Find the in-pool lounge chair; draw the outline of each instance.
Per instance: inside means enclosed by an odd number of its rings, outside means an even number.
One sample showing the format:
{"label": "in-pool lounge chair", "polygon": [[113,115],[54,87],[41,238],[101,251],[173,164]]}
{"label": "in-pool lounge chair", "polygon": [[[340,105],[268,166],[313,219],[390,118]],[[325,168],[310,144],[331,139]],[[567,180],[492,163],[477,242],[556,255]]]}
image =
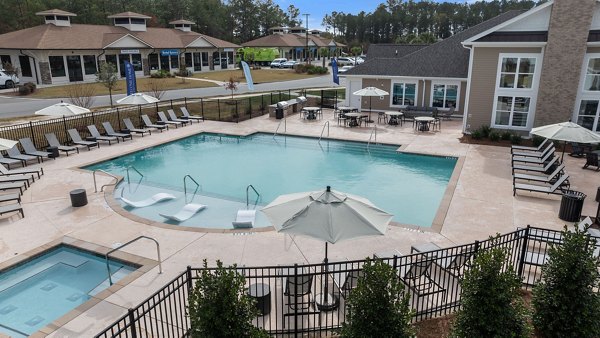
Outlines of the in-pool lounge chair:
{"label": "in-pool lounge chair", "polygon": [[158,193],[150,197],[150,198],[138,201],[131,201],[123,197],[120,197],[122,201],[129,206],[137,208],[147,207],[148,206],[167,200],[175,199],[175,196],[172,195],[167,193]]}
{"label": "in-pool lounge chair", "polygon": [[533,192],[539,192],[549,194],[559,193],[556,191],[564,184],[568,184],[567,180],[569,176],[568,174],[564,174],[558,178],[554,184],[550,185],[549,184],[543,185],[535,185],[529,184],[515,183],[513,187],[513,196],[516,195],[516,190],[523,190]]}
{"label": "in-pool lounge chair", "polygon": [[88,152],[92,147],[98,147],[99,149],[100,145],[99,142],[93,141],[83,141],[80,135],[76,129],[68,129],[67,131],[71,140],[73,144],[85,146],[88,148]]}
{"label": "in-pool lounge chair", "polygon": [[549,140],[550,139],[544,139],[544,141],[542,142],[536,147],[523,146],[513,145],[511,148],[511,153],[513,153],[513,151],[526,151],[537,152],[541,152],[544,147]]}
{"label": "in-pool lounge chair", "polygon": [[200,120],[204,121],[204,117],[197,115],[191,115],[188,111],[186,107],[182,106],[183,107],[180,107],[182,114],[183,114],[181,118],[186,119],[195,120],[200,121]]}
{"label": "in-pool lounge chair", "polygon": [[520,156],[514,156],[513,154],[512,160],[513,166],[515,162],[519,162],[531,164],[543,164],[547,162],[551,157],[552,156],[554,156],[555,149],[553,145],[549,148],[546,148],[546,150],[542,157]]}
{"label": "in-pool lounge chair", "polygon": [[546,183],[550,183],[565,169],[565,165],[561,164],[560,166],[556,167],[556,168],[553,172],[548,175],[532,175],[528,174],[516,173],[513,176],[513,183],[514,185],[516,179],[520,179],[524,180],[542,182]]}
{"label": "in-pool lounge chair", "polygon": [[187,125],[189,122],[191,125],[193,120],[186,119],[182,119],[178,118],[172,109],[168,109],[167,112],[171,121],[180,122],[184,125]]}
{"label": "in-pool lounge chair", "polygon": [[535,164],[531,165],[521,164],[513,164],[512,169],[512,170],[514,174],[515,170],[530,171],[544,173],[548,172],[555,163],[558,163],[558,157],[554,156],[550,161],[545,164]]}
{"label": "in-pool lounge chair", "polygon": [[102,122],[102,124],[108,136],[113,136],[119,138],[125,142],[127,138],[128,139],[132,140],[132,136],[131,134],[115,132],[115,131],[110,123],[111,122]]}
{"label": "in-pool lounge chair", "polygon": [[3,215],[7,213],[15,212],[19,212],[24,219],[24,213],[20,203],[12,203],[14,204],[4,205],[0,206],[0,215]]}
{"label": "in-pool lounge chair", "polygon": [[236,228],[250,228],[254,227],[254,224],[256,216],[256,210],[238,210],[236,217],[236,220],[232,222],[233,227]]}
{"label": "in-pool lounge chair", "polygon": [[116,140],[118,144],[119,143],[119,139],[117,137],[113,136],[102,136],[99,132],[95,125],[88,125],[87,127],[92,137],[96,139],[98,141],[105,141],[109,143],[110,146],[112,142]]}
{"label": "in-pool lounge chair", "polygon": [[202,210],[207,206],[200,204],[189,203],[185,205],[180,211],[173,215],[169,215],[161,213],[159,215],[170,220],[178,222],[182,222],[187,220]]}
{"label": "in-pool lounge chair", "polygon": [[0,175],[4,175],[8,176],[12,175],[29,174],[36,174],[39,179],[44,173],[42,166],[38,169],[34,168],[34,169],[23,168],[19,169],[7,169],[3,166],[0,165]]}
{"label": "in-pool lounge chair", "polygon": [[549,143],[542,151],[512,151],[512,156],[515,157],[517,156],[522,157],[540,158],[545,157],[547,153],[551,151],[554,152],[555,148],[553,143]]}
{"label": "in-pool lounge chair", "polygon": [[45,137],[48,142],[49,146],[53,147],[57,147],[60,151],[65,152],[67,156],[69,156],[69,152],[75,151],[75,152],[79,153],[79,147],[73,146],[71,146],[61,145],[56,136],[54,133],[48,133],[44,135],[46,136]]}
{"label": "in-pool lounge chair", "polygon": [[34,161],[38,163],[42,163],[39,157],[37,156],[22,154],[19,150],[16,145],[13,148],[7,149],[7,153],[9,158],[20,160],[22,161],[24,165],[26,165],[28,161]]}
{"label": "in-pool lounge chair", "polygon": [[43,162],[44,157],[45,158],[49,158],[50,153],[45,151],[38,151],[35,147],[33,143],[30,138],[20,138],[19,141],[24,149],[24,153],[27,155],[36,156]]}
{"label": "in-pool lounge chair", "polygon": [[150,135],[151,135],[151,131],[150,129],[142,128],[135,128],[135,127],[129,117],[122,120],[124,121],[125,126],[129,131],[134,133],[139,134],[143,137],[145,133],[148,133]]}
{"label": "in-pool lounge chair", "polygon": [[5,154],[0,153],[0,164],[6,164],[8,169],[10,169],[11,165],[14,165],[18,164],[24,167],[25,165],[24,161],[23,160],[8,158],[3,155]]}
{"label": "in-pool lounge chair", "polygon": [[175,121],[171,121],[165,116],[164,112],[160,111],[157,113],[159,120],[159,122],[168,125],[173,125],[177,128],[179,126],[184,124],[181,122]]}
{"label": "in-pool lounge chair", "polygon": [[153,124],[148,116],[144,114],[145,115],[141,115],[142,121],[143,121],[146,128],[152,128],[160,131],[161,133],[164,129],[168,130],[168,125],[166,124],[160,125],[162,124]]}

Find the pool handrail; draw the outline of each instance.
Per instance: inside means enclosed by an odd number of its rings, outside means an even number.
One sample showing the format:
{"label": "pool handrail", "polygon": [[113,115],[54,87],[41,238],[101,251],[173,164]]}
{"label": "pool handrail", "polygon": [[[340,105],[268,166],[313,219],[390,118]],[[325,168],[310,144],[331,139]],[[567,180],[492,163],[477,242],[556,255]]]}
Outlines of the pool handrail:
{"label": "pool handrail", "polygon": [[93,176],[95,192],[96,194],[98,191],[97,187],[96,174],[98,172],[100,172],[115,179],[115,182],[113,183],[109,183],[102,186],[101,187],[100,192],[103,192],[104,187],[113,185],[113,186],[117,184],[119,180],[119,177],[116,176],[105,171],[101,169],[97,169],[93,171]]}
{"label": "pool handrail", "polygon": [[251,184],[246,187],[246,207],[248,210],[249,204],[249,190],[250,188],[254,191],[257,196],[255,203],[255,207],[258,203],[260,198],[260,194],[258,192],[252,184]]}
{"label": "pool handrail", "polygon": [[128,166],[126,169],[127,181],[128,185],[130,183],[130,179],[129,170],[132,169],[137,173],[143,178],[144,176],[138,169],[133,166]]}
{"label": "pool handrail", "polygon": [[186,200],[186,204],[187,202],[187,181],[186,181],[188,178],[197,185],[195,192],[194,190],[194,196],[197,191],[199,187],[202,191],[202,187],[191,175],[187,174],[188,175],[185,175],[183,179],[184,187],[184,197]]}
{"label": "pool handrail", "polygon": [[371,141],[374,135],[374,143],[377,143],[377,125],[374,124],[372,130],[367,144],[367,148],[369,148],[371,143]]}
{"label": "pool handrail", "polygon": [[160,251],[160,246],[157,240],[153,238],[146,236],[141,235],[123,244],[118,245],[117,247],[111,250],[105,254],[105,260],[108,274],[109,284],[109,285],[113,285],[109,262],[109,255],[114,252],[138,240],[143,238],[151,240],[155,242],[157,249],[157,253],[159,269],[159,274],[162,274],[162,265]]}
{"label": "pool handrail", "polygon": [[273,138],[275,138],[282,123],[284,124],[284,134],[288,133],[287,132],[287,127],[286,116],[285,114],[283,118],[280,122],[277,127],[276,130],[273,135]]}
{"label": "pool handrail", "polygon": [[325,127],[327,127],[327,137],[329,137],[330,128],[329,125],[329,121],[326,121],[323,126],[321,134],[318,141],[320,143],[321,140],[323,136],[324,130],[325,132]]}

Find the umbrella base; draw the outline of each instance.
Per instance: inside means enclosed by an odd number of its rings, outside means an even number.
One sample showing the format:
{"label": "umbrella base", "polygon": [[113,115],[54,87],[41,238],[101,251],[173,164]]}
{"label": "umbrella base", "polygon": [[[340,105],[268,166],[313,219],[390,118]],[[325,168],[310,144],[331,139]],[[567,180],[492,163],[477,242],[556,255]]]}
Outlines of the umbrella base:
{"label": "umbrella base", "polygon": [[321,294],[317,294],[315,297],[315,304],[318,310],[323,311],[329,311],[334,309],[337,308],[338,304],[338,299],[331,294],[327,294],[327,301],[325,301],[325,295],[326,294],[322,293]]}

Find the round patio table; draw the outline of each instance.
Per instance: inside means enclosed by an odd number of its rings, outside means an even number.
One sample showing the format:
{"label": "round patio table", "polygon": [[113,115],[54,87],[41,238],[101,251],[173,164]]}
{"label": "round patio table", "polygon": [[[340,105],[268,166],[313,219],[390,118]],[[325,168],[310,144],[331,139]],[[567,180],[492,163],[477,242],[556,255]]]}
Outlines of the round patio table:
{"label": "round patio table", "polygon": [[[397,126],[399,123],[399,117],[401,117],[405,114],[403,112],[391,111],[384,111],[385,115],[389,116],[388,123],[389,125],[393,125]],[[400,118],[400,120],[400,125],[402,122]]]}
{"label": "round patio table", "polygon": [[311,120],[317,119],[316,118],[316,114],[317,114],[322,110],[318,107],[304,107],[303,110],[306,114],[306,119]]}
{"label": "round patio table", "polygon": [[433,122],[435,120],[433,117],[429,117],[425,116],[426,117],[415,117],[414,120],[417,121],[418,125],[418,130],[421,131],[429,131],[429,123]]}
{"label": "round patio table", "polygon": [[351,127],[359,126],[358,119],[362,117],[364,115],[362,114],[357,112],[353,112],[351,113],[346,113],[345,116],[350,118],[351,119],[349,125]]}

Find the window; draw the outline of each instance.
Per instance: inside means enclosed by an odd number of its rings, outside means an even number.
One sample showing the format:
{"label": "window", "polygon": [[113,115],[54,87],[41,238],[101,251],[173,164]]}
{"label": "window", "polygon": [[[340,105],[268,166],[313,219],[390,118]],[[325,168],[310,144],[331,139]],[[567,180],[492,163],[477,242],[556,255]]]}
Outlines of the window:
{"label": "window", "polygon": [[117,56],[115,55],[106,55],[106,62],[109,63],[113,64],[115,67],[116,70],[117,68]]}
{"label": "window", "polygon": [[498,96],[496,104],[495,115],[495,124],[499,126],[522,127],[526,127],[529,113],[531,99],[527,97]]}
{"label": "window", "polygon": [[185,59],[185,66],[189,68],[191,68],[193,66],[192,61],[192,53],[185,53],[184,57]]}
{"label": "window", "polygon": [[227,52],[228,65],[229,64],[234,64],[234,59],[233,52]]}
{"label": "window", "polygon": [[130,22],[129,23],[129,18],[115,18],[114,21],[115,25],[119,24],[123,25],[121,24],[129,24]]}
{"label": "window", "polygon": [[93,75],[97,73],[97,63],[95,55],[83,55],[84,69],[86,75]]}
{"label": "window", "polygon": [[458,98],[459,86],[455,84],[433,84],[432,97],[432,107],[443,108],[457,107],[458,102]]}
{"label": "window", "polygon": [[53,16],[45,16],[45,20],[50,21],[54,21],[55,19],[55,17]]}
{"label": "window", "polygon": [[502,61],[500,77],[500,88],[532,88],[533,84],[533,80],[535,72],[536,58],[524,57],[503,57]]}
{"label": "window", "polygon": [[193,53],[193,59],[194,67],[194,71],[200,71],[202,70],[202,66],[201,53]]}
{"label": "window", "polygon": [[49,61],[51,72],[51,76],[54,77],[62,77],[66,76],[64,60],[64,56],[49,56]]}
{"label": "window", "polygon": [[171,68],[174,69],[178,69],[179,67],[179,56],[173,55],[169,58],[171,58]]}
{"label": "window", "polygon": [[67,16],[56,16],[56,19],[59,20],[63,21],[67,21],[69,20]]}
{"label": "window", "polygon": [[4,68],[3,65],[6,64],[12,64],[11,58],[10,55],[0,55],[0,68]]}
{"label": "window", "polygon": [[583,64],[584,71],[582,73],[578,98],[579,105],[576,110],[577,116],[575,119],[578,124],[586,128],[596,132],[600,132],[600,54],[596,53],[587,54]]}
{"label": "window", "polygon": [[600,125],[599,121],[600,117],[599,111],[598,109],[600,105],[600,99],[594,100],[581,100],[578,114],[577,123],[582,126],[593,131],[600,132]]}
{"label": "window", "polygon": [[169,61],[169,56],[165,56],[161,55],[160,58],[160,68],[164,70],[170,70]]}
{"label": "window", "polygon": [[131,24],[145,25],[145,19],[135,18],[131,18],[130,21],[131,19]]}
{"label": "window", "polygon": [[143,70],[142,63],[142,59],[141,54],[132,54],[131,57],[131,62],[135,71],[141,71]]}
{"label": "window", "polygon": [[21,73],[23,77],[33,77],[30,61],[28,57],[23,55],[19,55],[19,60],[21,71]]}
{"label": "window", "polygon": [[208,52],[202,52],[202,66],[209,66],[209,59]]}
{"label": "window", "polygon": [[159,68],[159,61],[158,54],[156,53],[151,53],[153,54],[149,54],[148,59],[150,70],[158,70]]}
{"label": "window", "polygon": [[586,70],[584,86],[583,90],[588,91],[600,91],[600,58],[590,58]]}
{"label": "window", "polygon": [[416,83],[394,83],[393,86],[392,101],[392,105],[403,106],[415,105],[416,99],[416,90],[417,86]]}

